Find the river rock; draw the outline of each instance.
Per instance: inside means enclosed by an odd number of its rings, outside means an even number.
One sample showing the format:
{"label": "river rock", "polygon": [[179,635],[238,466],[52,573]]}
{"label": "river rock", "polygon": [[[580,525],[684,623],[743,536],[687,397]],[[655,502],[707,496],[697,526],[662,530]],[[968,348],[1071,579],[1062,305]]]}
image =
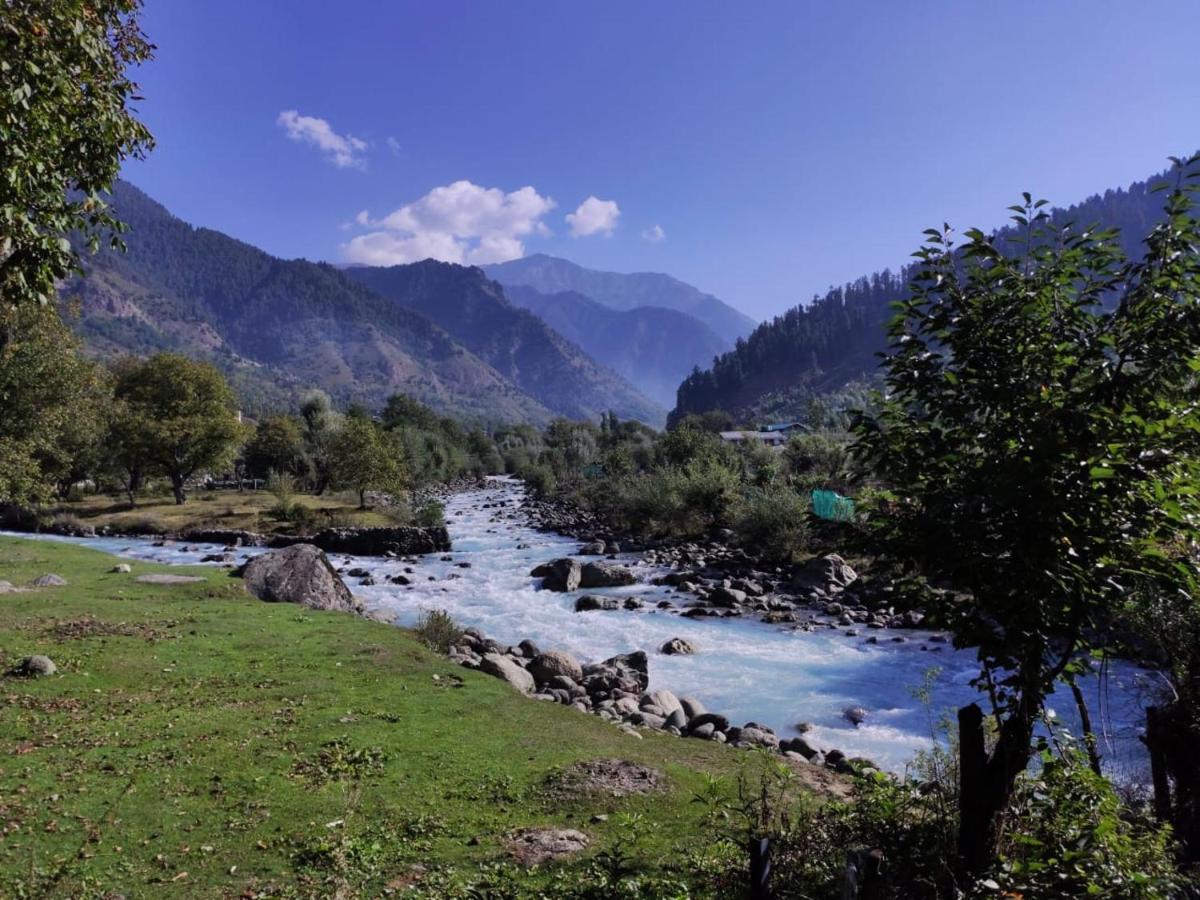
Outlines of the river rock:
{"label": "river rock", "polygon": [[355,556],[406,556],[448,552],[452,547],[446,527],[395,526],[370,528],[334,528],[322,530],[312,537],[303,539],[287,536],[271,538],[270,547],[283,546],[301,541],[311,544],[327,552],[343,553]]}
{"label": "river rock", "polygon": [[845,562],[843,558],[835,554],[829,554],[811,560],[798,571],[793,579],[792,589],[798,592],[817,590],[832,593],[839,592],[859,578],[854,569]]}
{"label": "river rock", "polygon": [[539,566],[530,573],[532,577],[542,577],[542,588],[553,591],[562,592],[570,592],[580,588],[582,568],[578,561],[570,558],[561,558]]}
{"label": "river rock", "polygon": [[678,699],[683,711],[689,721],[699,716],[704,715],[707,711],[703,704],[697,699],[690,697],[683,697]]}
{"label": "river rock", "polygon": [[574,608],[576,612],[580,612],[600,610],[615,610],[619,608],[619,602],[616,598],[593,595],[585,595],[580,597],[576,600]]}
{"label": "river rock", "polygon": [[233,547],[266,546],[267,538],[262,534],[245,530],[229,529],[191,529],[179,535],[179,539],[195,543],[205,543],[218,544],[224,547]]}
{"label": "river rock", "polygon": [[767,747],[774,749],[779,747],[780,743],[779,739],[775,734],[764,728],[749,724],[738,731],[738,743]]}
{"label": "river rock", "polygon": [[747,597],[745,592],[734,588],[719,586],[710,591],[706,599],[710,603],[715,606],[727,608],[731,608],[746,603]]}
{"label": "river rock", "polygon": [[604,555],[606,551],[606,544],[602,541],[594,541],[582,545],[579,550],[579,555],[593,555],[597,556]]}
{"label": "river rock", "polygon": [[660,649],[660,652],[666,655],[690,655],[696,653],[696,647],[691,642],[679,637],[675,637],[664,643]]}
{"label": "river rock", "polygon": [[689,729],[694,730],[706,724],[711,724],[715,730],[723,732],[729,728],[729,721],[725,716],[718,714],[705,712],[697,716],[689,722]]}
{"label": "river rock", "polygon": [[52,675],[57,672],[57,666],[49,657],[42,655],[32,655],[22,659],[9,671],[12,675],[20,677],[39,677]]}
{"label": "river rock", "polygon": [[682,707],[677,697],[669,690],[660,690],[645,695],[640,704],[641,709],[645,710],[649,707],[657,708],[664,717],[668,717],[677,710],[682,713]]}
{"label": "river rock", "polygon": [[504,680],[515,689],[524,694],[533,694],[535,687],[535,681],[533,676],[510,658],[496,653],[488,653],[483,656],[479,666],[480,671]]}
{"label": "river rock", "polygon": [[868,718],[869,713],[867,709],[861,706],[848,706],[842,712],[842,717],[857,727]]}
{"label": "river rock", "polygon": [[557,676],[564,676],[577,683],[582,680],[583,674],[582,666],[574,657],[564,651],[550,650],[535,656],[529,665],[528,670],[538,682],[547,682]]}
{"label": "river rock", "polygon": [[589,562],[582,566],[580,586],[584,588],[595,588],[625,586],[635,584],[637,579],[628,568],[608,562]]}
{"label": "river rock", "polygon": [[359,611],[360,605],[338,575],[321,549],[311,544],[297,544],[289,547],[272,551],[253,558],[242,568],[241,573],[249,592],[261,601],[296,603],[311,609],[345,611]]}

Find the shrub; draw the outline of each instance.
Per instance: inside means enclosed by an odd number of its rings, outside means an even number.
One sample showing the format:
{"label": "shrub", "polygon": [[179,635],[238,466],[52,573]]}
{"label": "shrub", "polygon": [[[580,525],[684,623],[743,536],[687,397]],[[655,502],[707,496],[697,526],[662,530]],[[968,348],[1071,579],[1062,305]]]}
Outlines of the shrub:
{"label": "shrub", "polygon": [[444,506],[439,500],[429,500],[416,511],[414,519],[416,525],[424,527],[437,527],[445,525]]}
{"label": "shrub", "polygon": [[463,631],[447,611],[439,609],[422,611],[413,632],[420,642],[430,649],[442,654],[447,654],[463,635]]}
{"label": "shrub", "polygon": [[291,521],[296,508],[295,491],[295,479],[290,473],[273,470],[268,471],[267,490],[275,499],[276,503],[269,511],[271,515],[283,521]]}
{"label": "shrub", "polygon": [[528,465],[518,473],[525,483],[527,489],[536,497],[544,497],[553,492],[557,482],[553,470],[547,465],[538,463],[536,464]]}
{"label": "shrub", "polygon": [[737,505],[734,520],[734,528],[739,542],[772,561],[791,562],[796,552],[805,548],[809,535],[808,519],[809,513],[809,501],[790,488],[781,486],[751,489]]}

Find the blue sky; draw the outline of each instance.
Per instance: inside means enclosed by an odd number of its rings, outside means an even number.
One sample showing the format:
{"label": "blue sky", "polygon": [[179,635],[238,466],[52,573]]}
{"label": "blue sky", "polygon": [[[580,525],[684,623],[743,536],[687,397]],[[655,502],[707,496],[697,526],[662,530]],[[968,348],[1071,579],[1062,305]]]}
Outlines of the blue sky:
{"label": "blue sky", "polygon": [[1200,99],[1194,69],[1200,31],[1194,2],[1078,0],[1011,2],[705,2],[701,0],[336,2],[301,0],[148,0],[143,22],[159,56],[139,73],[145,99],[139,106],[159,143],[148,162],[129,164],[125,175],[183,218],[233,235],[284,257],[397,263],[429,254],[472,263],[543,251],[614,271],[665,271],[718,295],[758,319],[774,315],[835,283],[904,262],[930,224],[994,227],[1022,189],[1062,204],[1157,172],[1168,156],[1200,148]]}

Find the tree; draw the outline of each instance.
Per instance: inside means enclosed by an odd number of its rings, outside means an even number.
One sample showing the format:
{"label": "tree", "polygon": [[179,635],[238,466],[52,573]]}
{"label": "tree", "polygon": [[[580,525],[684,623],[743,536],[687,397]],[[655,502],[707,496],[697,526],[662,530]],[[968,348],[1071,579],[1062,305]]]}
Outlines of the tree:
{"label": "tree", "polygon": [[366,509],[365,495],[368,489],[396,494],[405,489],[407,478],[396,447],[390,446],[377,426],[368,420],[355,416],[347,417],[340,431],[332,442],[330,458],[332,482],[335,487],[354,490],[359,494],[360,508]]}
{"label": "tree", "polygon": [[[125,157],[141,158],[152,146],[151,134],[135,117],[129,103],[138,99],[137,86],[128,76],[127,69],[151,58],[153,48],[138,27],[139,0],[18,0],[0,5],[0,189],[0,294],[6,307],[53,300],[57,284],[75,268],[75,254],[67,235],[80,234],[94,250],[102,233],[119,229],[102,196],[116,177]],[[0,326],[0,349],[9,338],[8,331]]]}
{"label": "tree", "polygon": [[70,480],[94,447],[100,433],[96,423],[107,407],[108,385],[93,365],[78,354],[78,341],[63,324],[54,306],[25,305],[0,307],[0,327],[9,337],[0,346],[0,501],[16,504],[46,501],[58,484]]}
{"label": "tree", "polygon": [[272,471],[299,476],[305,473],[306,465],[304,443],[299,424],[291,416],[276,415],[265,418],[258,423],[255,433],[244,450],[245,466],[251,475],[264,478]]}
{"label": "tree", "polygon": [[127,366],[118,378],[115,395],[123,404],[123,415],[117,426],[127,440],[141,450],[147,468],[170,477],[176,504],[186,501],[185,484],[198,470],[218,467],[229,462],[244,432],[236,411],[235,398],[223,376],[212,365],[174,354],[160,353],[143,362]]}
{"label": "tree", "polygon": [[963,871],[972,876],[990,867],[1015,780],[1030,760],[1034,727],[1057,680],[1073,678],[1080,660],[1136,585],[1168,594],[1196,591],[1195,562],[1171,549],[1188,546],[1200,508],[1195,489],[1200,471],[1200,418],[1194,400],[1200,357],[1200,228],[1190,206],[1199,160],[1178,164],[1179,181],[1166,200],[1166,220],[1151,232],[1142,261],[1126,261],[1114,231],[1092,231],[1050,221],[1030,196],[1013,208],[1020,238],[1004,249],[979,230],[968,231],[963,248],[954,248],[948,229],[928,231],[908,298],[900,304],[884,363],[888,393],[875,413],[857,420],[857,451],[890,485],[896,497],[887,514],[873,517],[877,535],[896,557],[969,592],[970,600],[945,601],[936,611],[951,625],[959,645],[976,647],[981,668],[976,684],[989,695],[996,734],[990,751],[985,743],[983,710],[975,703],[959,711],[961,758],[959,855]]}
{"label": "tree", "polygon": [[311,467],[314,492],[319,496],[324,493],[332,479],[331,456],[334,441],[341,427],[342,417],[333,409],[329,396],[322,391],[314,390],[307,393],[302,400],[300,408],[304,446]]}

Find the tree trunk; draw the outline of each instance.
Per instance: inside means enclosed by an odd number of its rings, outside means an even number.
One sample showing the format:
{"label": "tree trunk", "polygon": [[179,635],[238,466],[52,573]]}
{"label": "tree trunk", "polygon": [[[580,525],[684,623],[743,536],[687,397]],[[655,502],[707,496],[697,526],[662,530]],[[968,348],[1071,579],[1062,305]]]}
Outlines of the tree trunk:
{"label": "tree trunk", "polygon": [[184,489],[184,478],[181,474],[173,473],[171,475],[172,486],[175,502],[178,506],[184,504],[186,500],[186,495]]}
{"label": "tree trunk", "polygon": [[1034,718],[1024,701],[1002,724],[995,746],[990,754],[986,750],[983,712],[977,704],[971,704],[958,710],[960,749],[960,819],[958,839],[959,864],[964,876],[973,877],[988,871],[994,864],[999,843],[1001,821],[1012,795],[1016,779],[1028,763]]}
{"label": "tree trunk", "polygon": [[1082,734],[1089,760],[1090,767],[1097,776],[1102,775],[1101,766],[1101,759],[1098,752],[1097,740],[1091,724],[1090,716],[1083,693],[1075,681],[1071,679],[1070,686],[1080,717]]}
{"label": "tree trunk", "polygon": [[361,488],[359,491],[360,501],[359,510],[366,510],[366,505],[365,498],[366,488]]}
{"label": "tree trunk", "polygon": [[[1169,809],[1171,823],[1182,848],[1183,862],[1193,865],[1200,862],[1200,767],[1196,763],[1197,734],[1193,719],[1183,704],[1175,703],[1168,707],[1148,709],[1148,723],[1146,741],[1151,754],[1152,770],[1155,780],[1156,810]],[[1173,796],[1167,792],[1167,776],[1173,783]],[[1153,773],[1156,759],[1163,774]]]}

